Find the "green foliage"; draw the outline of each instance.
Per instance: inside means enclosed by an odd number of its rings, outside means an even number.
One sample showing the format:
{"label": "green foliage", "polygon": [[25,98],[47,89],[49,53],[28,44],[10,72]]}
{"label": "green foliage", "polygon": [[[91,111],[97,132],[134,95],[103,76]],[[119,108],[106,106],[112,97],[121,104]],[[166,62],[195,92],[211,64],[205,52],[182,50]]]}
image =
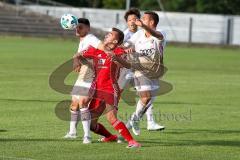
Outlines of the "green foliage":
{"label": "green foliage", "polygon": [[[205,13],[226,14],[240,14],[240,0],[161,0],[162,4],[163,4],[166,11],[179,12]],[[74,1],[64,0],[56,0],[56,1],[64,3],[75,6],[84,7],[97,8],[118,9],[125,9],[126,0],[90,0],[92,1],[84,0],[78,0]],[[161,10],[158,1],[160,0],[131,0],[131,7],[136,7],[142,10]]]}
{"label": "green foliage", "polygon": [[209,13],[226,14],[240,14],[240,1],[238,0],[205,0],[197,0],[197,11],[201,13]]}
{"label": "green foliage", "polygon": [[104,9],[105,8],[112,9],[124,9],[125,7],[125,0],[102,0],[103,4]]}

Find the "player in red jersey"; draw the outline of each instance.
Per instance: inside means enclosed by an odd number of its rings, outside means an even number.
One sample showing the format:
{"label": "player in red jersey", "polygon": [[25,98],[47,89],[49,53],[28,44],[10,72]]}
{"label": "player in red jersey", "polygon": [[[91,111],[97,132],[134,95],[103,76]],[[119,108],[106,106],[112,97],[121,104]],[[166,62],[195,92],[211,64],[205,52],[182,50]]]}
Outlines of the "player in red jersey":
{"label": "player in red jersey", "polygon": [[89,58],[93,59],[93,67],[95,71],[95,76],[94,80],[92,84],[92,91],[94,91],[93,98],[90,104],[89,109],[92,114],[91,127],[91,131],[97,134],[104,136],[105,137],[101,140],[105,142],[112,141],[117,141],[117,135],[112,135],[102,124],[98,123],[99,117],[105,112],[107,119],[112,126],[121,134],[128,143],[128,148],[134,148],[142,146],[135,141],[126,127],[124,123],[120,121],[117,117],[117,108],[120,94],[120,90],[117,82],[121,65],[117,62],[111,59],[114,57],[120,59],[123,54],[125,54],[124,50],[118,46],[122,44],[124,36],[123,32],[116,28],[112,28],[112,31],[108,33],[105,37],[103,44],[103,50],[101,50],[91,47],[83,53],[77,55],[74,59],[75,63],[79,63],[79,59],[80,60],[84,61],[84,58]]}

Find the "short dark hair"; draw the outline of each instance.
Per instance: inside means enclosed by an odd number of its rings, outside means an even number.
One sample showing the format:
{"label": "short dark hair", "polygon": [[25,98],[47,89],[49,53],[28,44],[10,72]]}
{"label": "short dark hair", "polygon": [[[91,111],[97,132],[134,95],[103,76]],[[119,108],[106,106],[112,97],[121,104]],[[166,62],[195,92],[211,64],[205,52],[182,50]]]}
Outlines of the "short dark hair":
{"label": "short dark hair", "polygon": [[132,8],[130,9],[125,13],[124,18],[127,22],[127,20],[129,15],[136,15],[139,19],[141,15],[140,16],[140,12],[139,9],[135,8]]}
{"label": "short dark hair", "polygon": [[90,27],[90,23],[88,19],[84,18],[78,18],[78,23],[81,23],[86,25]]}
{"label": "short dark hair", "polygon": [[147,11],[143,13],[146,14],[147,14],[151,16],[151,17],[154,21],[154,24],[156,27],[159,21],[159,17],[157,13],[152,11]]}
{"label": "short dark hair", "polygon": [[118,43],[119,45],[123,43],[124,37],[124,33],[120,30],[116,28],[115,29],[113,26],[112,31],[114,31],[118,33]]}

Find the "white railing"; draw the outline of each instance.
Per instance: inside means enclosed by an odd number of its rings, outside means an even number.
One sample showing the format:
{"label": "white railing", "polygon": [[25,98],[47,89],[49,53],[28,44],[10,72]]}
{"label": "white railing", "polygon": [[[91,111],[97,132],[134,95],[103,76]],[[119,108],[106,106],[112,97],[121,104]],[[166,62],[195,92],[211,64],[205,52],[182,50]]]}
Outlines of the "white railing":
{"label": "white railing", "polygon": [[[181,13],[168,12],[164,14],[163,12],[157,12],[159,16],[160,20],[158,28],[164,30],[167,34],[167,39],[170,41],[182,42],[197,43],[219,44],[221,45],[225,44],[234,45],[240,45],[240,16],[233,16],[217,15],[203,14]],[[93,27],[100,28],[104,30],[108,30],[112,27],[117,27],[123,30],[126,29],[126,24],[124,18],[125,10],[118,10],[96,9],[85,8],[63,7],[50,6],[28,5],[24,6],[24,8],[38,13],[45,14],[52,16],[56,18],[60,18],[62,14],[67,13],[71,13],[79,17],[84,17],[89,19]],[[167,17],[169,21],[166,20],[166,15]],[[171,26],[169,23],[170,20]]]}

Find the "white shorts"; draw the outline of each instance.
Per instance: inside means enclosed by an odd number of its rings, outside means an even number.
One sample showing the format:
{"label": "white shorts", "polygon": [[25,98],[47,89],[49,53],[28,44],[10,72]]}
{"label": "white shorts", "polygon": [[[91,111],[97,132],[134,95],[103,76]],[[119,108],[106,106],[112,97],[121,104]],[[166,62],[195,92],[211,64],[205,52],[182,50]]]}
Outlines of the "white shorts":
{"label": "white shorts", "polygon": [[159,79],[150,79],[143,75],[139,77],[134,77],[134,81],[136,90],[140,92],[143,91],[156,91],[160,88]]}
{"label": "white shorts", "polygon": [[120,69],[120,73],[118,81],[119,88],[122,90],[123,89],[129,84],[131,80],[131,76],[128,76],[132,74],[133,74],[131,70],[132,69],[122,68]]}
{"label": "white shorts", "polygon": [[82,96],[89,96],[89,94],[92,83],[86,82],[82,80],[80,80],[78,79],[75,83],[72,90],[71,95],[72,95],[72,99],[79,99],[81,95]]}

